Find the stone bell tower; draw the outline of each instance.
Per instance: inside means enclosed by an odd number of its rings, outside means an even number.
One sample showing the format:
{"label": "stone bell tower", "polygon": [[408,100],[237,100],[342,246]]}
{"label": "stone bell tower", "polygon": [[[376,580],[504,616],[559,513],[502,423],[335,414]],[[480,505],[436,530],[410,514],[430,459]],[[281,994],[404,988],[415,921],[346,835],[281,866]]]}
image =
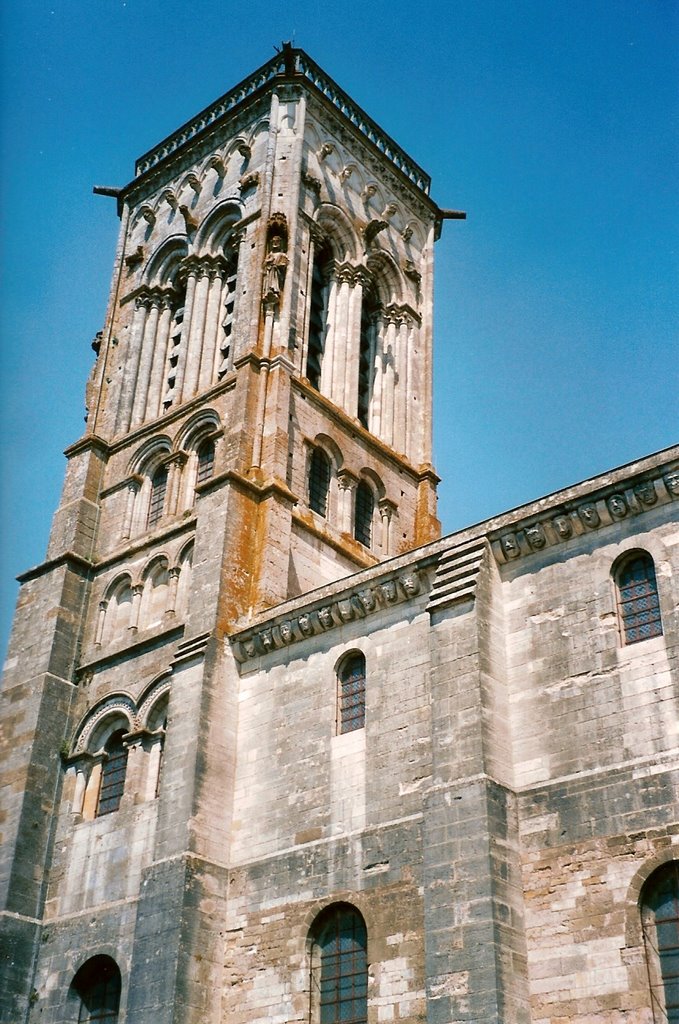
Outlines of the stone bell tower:
{"label": "stone bell tower", "polygon": [[[213,1020],[196,1009],[199,992],[219,983],[220,908],[226,899],[238,675],[222,638],[253,613],[438,537],[432,458],[432,249],[443,214],[429,197],[429,177],[304,54],[286,45],[281,53],[137,161],[135,178],[122,189],[97,189],[116,198],[121,226],[107,317],[87,391],[87,433],[67,451],[68,470],[45,561],[24,574],[4,683],[16,730],[7,761],[14,781],[3,837],[2,880],[10,958],[6,992],[11,1020],[61,1021],[59,1001],[88,955],[104,954],[127,969],[127,1021]],[[110,774],[115,759],[125,766],[122,785]],[[200,969],[191,958],[193,948],[202,950]]]}

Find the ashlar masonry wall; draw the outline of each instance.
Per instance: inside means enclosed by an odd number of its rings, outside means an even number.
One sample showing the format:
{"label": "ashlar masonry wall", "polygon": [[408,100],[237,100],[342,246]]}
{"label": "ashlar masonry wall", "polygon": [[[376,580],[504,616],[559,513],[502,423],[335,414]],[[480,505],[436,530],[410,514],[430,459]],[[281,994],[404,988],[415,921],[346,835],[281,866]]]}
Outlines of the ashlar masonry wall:
{"label": "ashlar masonry wall", "polygon": [[[643,523],[623,522],[525,559],[504,570],[513,758],[517,788],[532,1020],[540,1024],[552,1021],[648,1024],[652,1021],[638,904],[641,883],[662,860],[679,857],[679,773],[677,769],[679,672],[677,641],[679,590],[679,535],[671,506],[646,510]],[[635,549],[647,550],[655,561],[664,635],[627,646],[622,645],[611,569],[620,555]]]}

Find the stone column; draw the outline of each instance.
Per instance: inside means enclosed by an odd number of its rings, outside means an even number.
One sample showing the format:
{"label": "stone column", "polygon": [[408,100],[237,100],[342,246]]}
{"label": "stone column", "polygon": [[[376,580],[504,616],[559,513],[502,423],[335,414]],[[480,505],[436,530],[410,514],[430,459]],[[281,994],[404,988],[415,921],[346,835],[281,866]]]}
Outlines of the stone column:
{"label": "stone column", "polygon": [[348,342],[349,336],[349,316],[351,293],[354,281],[353,269],[345,265],[337,268],[330,282],[330,290],[328,298],[328,328],[326,340],[327,354],[324,358],[324,366],[327,358],[329,369],[329,386],[325,393],[340,406],[345,407],[345,380]]}
{"label": "stone column", "polygon": [[397,506],[388,499],[381,499],[378,506],[381,519],[381,547],[383,556],[387,556],[393,554],[392,545],[392,533],[391,526],[393,514]]}
{"label": "stone column", "polygon": [[100,601],[99,606],[98,614],[95,637],[95,645],[101,645],[102,641],[106,616],[106,612],[108,607],[109,602],[107,599]]}
{"label": "stone column", "polygon": [[354,496],[356,488],[358,483],[358,479],[355,475],[344,469],[337,474],[337,480],[339,492],[339,523],[341,532],[353,535],[353,518]]}
{"label": "stone column", "polygon": [[217,265],[211,268],[205,320],[205,326],[198,386],[199,391],[205,391],[216,379],[215,363],[218,337],[221,328],[221,306],[224,275],[224,266]]}
{"label": "stone column", "polygon": [[206,327],[206,316],[210,284],[209,267],[203,263],[198,266],[194,272],[194,288],[190,319],[185,319],[184,342],[184,370],[183,381],[180,394],[180,400],[188,399],[197,392],[200,371],[202,351]]}
{"label": "stone column", "polygon": [[121,534],[121,540],[129,539],[133,529],[135,508],[137,496],[143,483],[143,479],[136,475],[130,478],[127,489]]}
{"label": "stone column", "polygon": [[132,632],[137,632],[138,628],[142,596],[144,587],[139,583],[132,586],[132,605],[128,630]]}
{"label": "stone column", "polygon": [[148,312],[148,293],[141,293],[136,300],[125,367],[125,376],[122,388],[116,423],[116,433],[128,431],[132,414],[132,406],[135,386],[137,381],[142,344]]}
{"label": "stone column", "polygon": [[131,420],[131,427],[139,425],[146,418],[148,393],[160,311],[162,298],[154,292],[149,298],[150,308],[146,319],[141,346],[141,352]]}
{"label": "stone column", "polygon": [[165,368],[167,364],[170,329],[172,318],[172,299],[170,294],[166,293],[163,297],[155,342],[146,409],[146,418],[153,418],[159,415],[161,411],[161,402],[165,380]]}
{"label": "stone column", "polygon": [[358,385],[362,306],[364,291],[369,279],[367,272],[364,268],[360,267],[355,270],[353,286],[350,293],[346,329],[346,358],[344,378],[344,390],[342,406],[351,416],[357,417],[358,407]]}
{"label": "stone column", "polygon": [[190,325],[193,318],[193,309],[198,269],[197,263],[193,260],[187,264],[187,277],[185,301],[181,337],[179,348],[177,365],[175,369],[175,379],[173,391],[173,404],[180,404],[184,393],[184,378],[186,370],[187,354]]}
{"label": "stone column", "polygon": [[[180,507],[180,501],[182,478],[182,471],[187,461],[188,455],[183,451],[173,454],[166,462],[168,473],[167,488],[165,504],[165,514],[170,516],[175,515]],[[181,510],[186,506],[182,503]]]}
{"label": "stone column", "polygon": [[395,338],[394,365],[394,400],[393,423],[393,438],[391,443],[396,450],[403,453],[407,452],[406,441],[406,428],[407,406],[409,398],[408,360],[409,356],[408,347],[409,326],[407,320],[402,319],[399,323]]}
{"label": "stone column", "polygon": [[165,615],[175,615],[178,585],[181,570],[179,566],[174,566],[169,569],[168,575],[169,579],[168,586],[167,605]]}

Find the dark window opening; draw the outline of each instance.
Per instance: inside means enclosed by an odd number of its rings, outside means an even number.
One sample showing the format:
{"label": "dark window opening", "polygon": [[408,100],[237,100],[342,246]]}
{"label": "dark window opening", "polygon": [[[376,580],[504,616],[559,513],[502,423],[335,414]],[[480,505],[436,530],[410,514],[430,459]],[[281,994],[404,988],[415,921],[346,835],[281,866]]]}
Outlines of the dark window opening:
{"label": "dark window opening", "polygon": [[368,290],[363,297],[361,313],[359,356],[358,385],[358,400],[357,415],[359,420],[364,427],[369,428],[369,410],[373,381],[374,347],[376,304],[375,296]]}
{"label": "dark window opening", "polygon": [[323,248],[315,254],[312,273],[310,305],[309,336],[306,369],[306,376],[311,384],[316,390],[320,390],[321,372],[327,322],[327,308],[328,290],[327,269],[329,254],[327,250]]}
{"label": "dark window opening", "polygon": [[151,491],[147,524],[149,529],[158,524],[162,517],[167,488],[168,474],[167,466],[160,466],[154,473],[151,480]]}
{"label": "dark window opening", "polygon": [[338,675],[338,734],[344,734],[365,727],[365,659],[361,652],[348,657],[341,665]]}
{"label": "dark window opening", "polygon": [[372,533],[372,522],[374,510],[374,499],[370,486],[364,481],[359,481],[356,491],[355,498],[354,525],[354,538],[365,546],[370,548]]}
{"label": "dark window opening", "polygon": [[315,448],[312,453],[309,466],[309,505],[312,510],[325,517],[327,512],[327,503],[331,474],[331,464],[327,455],[321,448]]}
{"label": "dark window opening", "polygon": [[80,969],[74,979],[72,986],[80,998],[80,1006],[78,1020],[79,1024],[87,1024],[91,1022],[114,1024],[118,1019],[121,985],[120,972],[115,962],[109,956],[99,955],[86,962]]}
{"label": "dark window opening", "polygon": [[647,881],[642,892],[641,906],[642,922],[651,996],[651,1003],[656,1024],[679,1024],[679,861],[672,861],[654,872]]}
{"label": "dark window opening", "polygon": [[656,577],[652,558],[648,554],[641,552],[625,560],[616,573],[615,577],[618,590],[618,601],[623,643],[627,645],[663,634]]}
{"label": "dark window opening", "polygon": [[318,1007],[318,1013],[312,1016],[322,1024],[367,1024],[367,988],[368,976],[366,927],[360,914],[352,907],[340,904],[330,908],[322,916],[314,951],[312,970],[312,1004]]}
{"label": "dark window opening", "polygon": [[205,439],[199,446],[197,450],[197,473],[196,482],[199,484],[212,477],[214,472],[215,458],[215,446],[214,441],[210,439]]}
{"label": "dark window opening", "polygon": [[128,752],[123,743],[125,729],[119,729],[110,736],[105,746],[105,758],[103,762],[97,812],[98,817],[118,810],[120,805],[124,790]]}

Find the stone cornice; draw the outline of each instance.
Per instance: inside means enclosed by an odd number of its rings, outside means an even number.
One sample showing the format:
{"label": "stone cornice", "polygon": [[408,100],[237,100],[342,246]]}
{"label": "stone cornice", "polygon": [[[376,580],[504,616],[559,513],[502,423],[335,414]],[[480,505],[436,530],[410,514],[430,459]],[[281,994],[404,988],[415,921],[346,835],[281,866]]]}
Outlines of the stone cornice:
{"label": "stone cornice", "polygon": [[328,105],[332,107],[375,149],[421,192],[428,197],[431,178],[356,104],[303,50],[289,47],[278,54],[140,158],[135,165],[136,176],[141,177],[210,128],[250,99],[260,95],[275,81],[276,85],[288,83],[310,87]]}
{"label": "stone cornice", "polygon": [[69,446],[64,451],[64,455],[68,458],[81,454],[90,450],[95,451],[106,457],[110,451],[108,443],[96,434],[86,434]]}
{"label": "stone cornice", "polygon": [[124,637],[116,642],[107,646],[105,650],[92,646],[86,651],[77,668],[78,681],[83,674],[102,667],[106,664],[124,659],[132,655],[137,656],[147,650],[166,645],[183,634],[185,627],[183,622],[176,622],[162,629],[153,628],[133,633],[128,637]]}
{"label": "stone cornice", "polygon": [[30,568],[16,577],[17,581],[22,584],[38,578],[53,570],[64,566],[69,569],[79,571],[81,575],[89,576],[94,569],[94,562],[77,553],[72,551],[67,551]]}
{"label": "stone cornice", "polygon": [[359,584],[349,589],[343,588],[325,598],[310,603],[298,611],[279,615],[266,622],[231,635],[229,639],[235,659],[241,663],[261,657],[317,635],[321,635],[355,620],[363,620],[384,608],[404,603],[418,596],[424,589],[424,576],[416,565],[403,571],[386,575],[365,587]]}
{"label": "stone cornice", "polygon": [[[237,661],[242,664],[355,621],[366,619],[380,610],[406,601],[415,595],[413,585],[403,583],[406,577],[416,577],[418,594],[425,591],[431,571],[435,571],[427,605],[428,612],[435,612],[455,604],[474,600],[484,558],[489,557],[490,550],[501,566],[511,562],[501,549],[500,538],[511,534],[519,537],[519,557],[543,549],[531,547],[525,536],[526,529],[571,511],[577,515],[581,506],[603,504],[608,512],[598,525],[573,532],[574,539],[630,516],[640,515],[679,500],[679,447],[659,453],[552,494],[391,559],[259,614],[255,622],[235,632],[228,638]],[[624,516],[607,507],[615,495],[623,495],[627,509]],[[551,535],[549,545],[560,543]],[[656,498],[652,501],[651,484]],[[632,510],[632,494],[636,503]]]}
{"label": "stone cornice", "polygon": [[213,400],[236,387],[237,380],[235,371],[231,371],[226,377],[209,389],[200,393],[161,416],[146,422],[134,430],[111,442],[108,449],[109,454],[112,455],[139,441],[148,435],[154,435],[163,431],[171,424],[185,417],[198,407],[208,404]]}
{"label": "stone cornice", "polygon": [[93,563],[93,569],[98,573],[147,549],[161,545],[175,536],[195,531],[197,515],[193,514],[189,517],[175,522],[163,528],[133,539],[109,554]]}
{"label": "stone cornice", "polygon": [[542,506],[540,510],[517,519],[503,527],[490,531],[488,535],[496,561],[502,565],[567,542],[574,538],[586,536],[606,527],[637,516],[653,508],[679,499],[679,465],[661,467],[654,471],[644,470],[630,476],[619,470],[602,479],[601,485],[586,490],[577,486],[554,496],[555,500],[544,499],[533,504]]}

